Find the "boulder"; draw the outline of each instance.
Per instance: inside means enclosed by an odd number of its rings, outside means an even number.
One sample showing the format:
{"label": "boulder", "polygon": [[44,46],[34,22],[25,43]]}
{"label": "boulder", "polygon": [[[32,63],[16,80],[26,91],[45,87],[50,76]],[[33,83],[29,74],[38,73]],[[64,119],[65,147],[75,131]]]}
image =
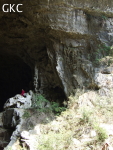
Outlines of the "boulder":
{"label": "boulder", "polygon": [[90,92],[85,93],[80,96],[79,97],[78,103],[80,107],[83,106],[84,107],[88,107],[86,106],[90,107],[94,107],[94,103],[96,99],[96,93],[92,91],[88,91]]}
{"label": "boulder", "polygon": [[108,74],[96,73],[95,76],[95,82],[98,87],[98,88],[102,88],[105,87],[111,89],[109,88],[113,88],[113,75],[112,74]]}
{"label": "boulder", "polygon": [[30,92],[25,94],[25,96],[20,96],[22,95],[18,94],[17,95],[13,97],[8,99],[4,105],[4,109],[11,108],[26,108],[24,109],[29,108],[30,108],[32,104],[31,102],[32,96],[32,91],[30,91]]}
{"label": "boulder", "polygon": [[99,88],[99,95],[102,96],[110,96],[110,90],[108,88],[104,87],[103,86],[100,90]]}

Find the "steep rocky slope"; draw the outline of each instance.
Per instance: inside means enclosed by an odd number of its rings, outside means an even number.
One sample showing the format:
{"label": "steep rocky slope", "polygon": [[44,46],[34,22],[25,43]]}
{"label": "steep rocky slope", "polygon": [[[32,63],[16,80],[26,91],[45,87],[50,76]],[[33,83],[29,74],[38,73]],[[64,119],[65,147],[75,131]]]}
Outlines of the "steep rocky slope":
{"label": "steep rocky slope", "polygon": [[[106,96],[100,96],[100,93],[92,90],[86,91],[78,89],[75,96],[70,95],[68,103],[68,108],[59,115],[58,114],[58,110],[64,110],[63,107],[54,106],[49,101],[45,100],[42,96],[34,102],[36,102],[35,106],[31,105],[31,99],[33,102],[33,98],[30,94],[31,92],[26,94],[26,98],[20,95],[16,95],[15,97],[9,99],[4,106],[5,110],[3,113],[2,118],[3,123],[2,127],[6,128],[0,130],[0,147],[4,148],[4,150],[52,150],[63,150],[61,149],[68,150],[98,150],[96,149],[103,150],[112,150],[113,148],[113,109],[112,111],[113,105],[112,99],[113,95],[113,90],[109,90],[108,95]],[[11,136],[12,129],[14,131]],[[10,137],[10,142],[8,142]]]}

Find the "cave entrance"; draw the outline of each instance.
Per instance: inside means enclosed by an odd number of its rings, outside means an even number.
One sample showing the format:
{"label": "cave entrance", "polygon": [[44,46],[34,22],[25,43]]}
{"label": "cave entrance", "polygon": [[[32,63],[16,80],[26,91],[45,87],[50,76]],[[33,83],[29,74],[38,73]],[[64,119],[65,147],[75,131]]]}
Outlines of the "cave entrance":
{"label": "cave entrance", "polygon": [[23,89],[24,89],[27,93],[29,89],[29,85],[32,79],[32,73],[30,67],[21,59],[17,56],[16,55],[12,55],[4,54],[6,55],[0,54],[0,112],[3,111],[3,106],[7,99],[16,95],[17,94],[21,93],[22,88]]}
{"label": "cave entrance", "polygon": [[60,106],[63,106],[63,102],[67,100],[67,98],[65,94],[63,89],[61,87],[57,86],[53,88],[49,88],[44,91],[44,95],[47,95],[47,99],[52,102],[56,102],[59,103]]}

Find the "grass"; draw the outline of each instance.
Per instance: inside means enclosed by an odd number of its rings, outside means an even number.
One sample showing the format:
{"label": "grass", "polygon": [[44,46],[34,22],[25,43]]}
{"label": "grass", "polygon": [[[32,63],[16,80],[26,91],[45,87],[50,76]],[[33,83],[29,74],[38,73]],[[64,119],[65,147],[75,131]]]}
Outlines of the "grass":
{"label": "grass", "polygon": [[97,134],[97,141],[100,142],[106,141],[104,140],[107,139],[108,137],[106,130],[101,127],[97,124],[96,125],[95,123],[94,128]]}
{"label": "grass", "polygon": [[83,107],[82,113],[82,117],[80,119],[81,122],[86,123],[91,123],[91,116],[92,112],[91,111],[84,108]]}
{"label": "grass", "polygon": [[104,57],[101,59],[99,61],[101,65],[109,66],[113,64],[113,57],[109,56],[105,56],[107,57]]}
{"label": "grass", "polygon": [[[59,117],[58,122],[61,121],[62,123],[61,127],[58,126],[56,122],[56,125],[59,129],[60,130],[61,128],[65,130],[64,131],[70,131],[71,135],[71,139],[69,143],[68,143],[70,148],[71,145],[72,147],[74,146],[72,143],[72,139],[75,138],[81,141],[84,139],[83,136],[84,135],[89,137],[89,138],[92,142],[92,146],[97,149],[101,147],[101,145],[108,137],[107,131],[99,125],[101,124],[99,123],[112,123],[113,119],[112,120],[113,107],[112,96],[111,97],[101,96],[97,93],[96,97],[96,101],[94,103],[94,108],[92,109],[88,107],[82,107],[80,108],[77,103],[79,95],[79,94],[74,97],[75,96],[70,96],[70,100],[68,103],[68,109],[62,113]],[[96,136],[91,138],[90,135],[90,133],[93,129],[96,133]],[[82,146],[86,149],[90,147],[90,145],[86,147],[85,148],[86,142],[82,142],[81,145]],[[65,150],[65,144],[64,144],[62,146]],[[113,91],[109,91],[112,93],[110,94],[113,94]],[[64,132],[63,136],[65,137],[65,132]],[[77,107],[72,107],[75,106]],[[109,118],[109,122],[108,120]]]}
{"label": "grass", "polygon": [[62,150],[66,148],[68,148],[68,145],[69,147],[71,141],[71,137],[72,133],[71,132],[66,130],[64,131],[61,130],[61,131],[57,133],[53,132],[52,131],[47,134],[45,134],[41,135],[40,142],[39,146],[38,147],[39,150],[54,150],[52,149],[57,150]]}
{"label": "grass", "polygon": [[[79,105],[79,96],[83,94],[83,91],[77,90],[79,92],[74,96],[70,95],[68,103],[68,108],[64,111],[60,112],[60,115],[57,116],[52,120],[45,123],[38,123],[38,125],[40,125],[41,134],[37,135],[37,139],[35,143],[35,147],[40,150],[71,150],[78,149],[84,150],[89,149],[92,147],[94,149],[101,149],[102,144],[108,137],[110,142],[113,143],[112,141],[113,137],[109,138],[107,131],[103,128],[101,126],[102,123],[107,124],[111,124],[113,120],[112,118],[113,110],[113,103],[112,99],[113,95],[113,91],[111,89],[111,97],[101,96],[97,93],[96,92],[96,97],[93,103],[94,107],[90,108],[90,106],[85,106]],[[96,133],[95,134],[94,136],[90,136],[92,131]],[[74,140],[78,140],[78,144],[73,142]],[[25,112],[25,116],[29,116]],[[87,94],[90,94],[89,90]],[[55,106],[53,107],[56,107],[56,103]],[[92,96],[89,97],[92,98]],[[84,100],[87,101],[87,99]]]}

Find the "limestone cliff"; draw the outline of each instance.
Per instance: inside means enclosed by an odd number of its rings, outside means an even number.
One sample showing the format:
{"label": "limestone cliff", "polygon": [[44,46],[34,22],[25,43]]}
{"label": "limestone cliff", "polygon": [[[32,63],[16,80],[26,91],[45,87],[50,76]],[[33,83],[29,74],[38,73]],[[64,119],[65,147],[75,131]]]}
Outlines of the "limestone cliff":
{"label": "limestone cliff", "polygon": [[[90,89],[99,90],[101,95],[107,95],[107,93],[113,86],[113,67],[112,69],[113,60],[111,56],[113,55],[112,49],[113,37],[113,1],[111,0],[49,0],[30,0],[26,1],[18,0],[1,0],[0,3],[0,72],[0,82],[1,86],[0,89],[2,93],[0,97],[1,101],[3,100],[2,104],[4,104],[7,98],[11,97],[15,94],[19,93],[22,88],[26,88],[26,91],[31,90],[38,92],[45,95],[50,101],[60,101],[61,103],[71,94],[75,94],[78,88],[83,89]],[[20,8],[24,11],[21,13],[15,12],[3,12],[2,7],[4,3],[15,4],[22,4],[24,5]]]}
{"label": "limestone cliff", "polygon": [[[21,3],[23,4],[22,8],[23,12],[21,13],[4,13],[1,9],[0,16],[0,55],[3,59],[4,64],[7,68],[7,64],[5,61],[5,57],[8,57],[6,62],[11,61],[9,57],[19,57],[26,63],[31,67],[32,73],[32,81],[30,78],[34,90],[44,93],[53,99],[52,94],[54,95],[55,91],[62,93],[60,96],[64,95],[68,96],[72,93],[76,91],[73,90],[79,87],[80,88],[100,88],[95,80],[95,73],[101,71],[94,63],[97,56],[96,56],[99,45],[104,44],[107,46],[112,46],[113,39],[112,26],[112,20],[113,13],[112,8],[113,2],[110,0],[109,1],[103,0],[96,1],[90,0],[85,1],[81,0],[72,1],[66,0],[57,0],[53,1],[51,0],[47,0],[39,1],[41,0],[27,1],[15,1],[8,1],[9,4],[12,3],[16,4]],[[0,8],[1,8],[6,1],[1,0],[0,4]],[[100,51],[98,55],[100,59],[103,57],[103,53]],[[17,64],[17,59],[12,59],[13,63]],[[47,92],[51,89],[51,93]]]}

